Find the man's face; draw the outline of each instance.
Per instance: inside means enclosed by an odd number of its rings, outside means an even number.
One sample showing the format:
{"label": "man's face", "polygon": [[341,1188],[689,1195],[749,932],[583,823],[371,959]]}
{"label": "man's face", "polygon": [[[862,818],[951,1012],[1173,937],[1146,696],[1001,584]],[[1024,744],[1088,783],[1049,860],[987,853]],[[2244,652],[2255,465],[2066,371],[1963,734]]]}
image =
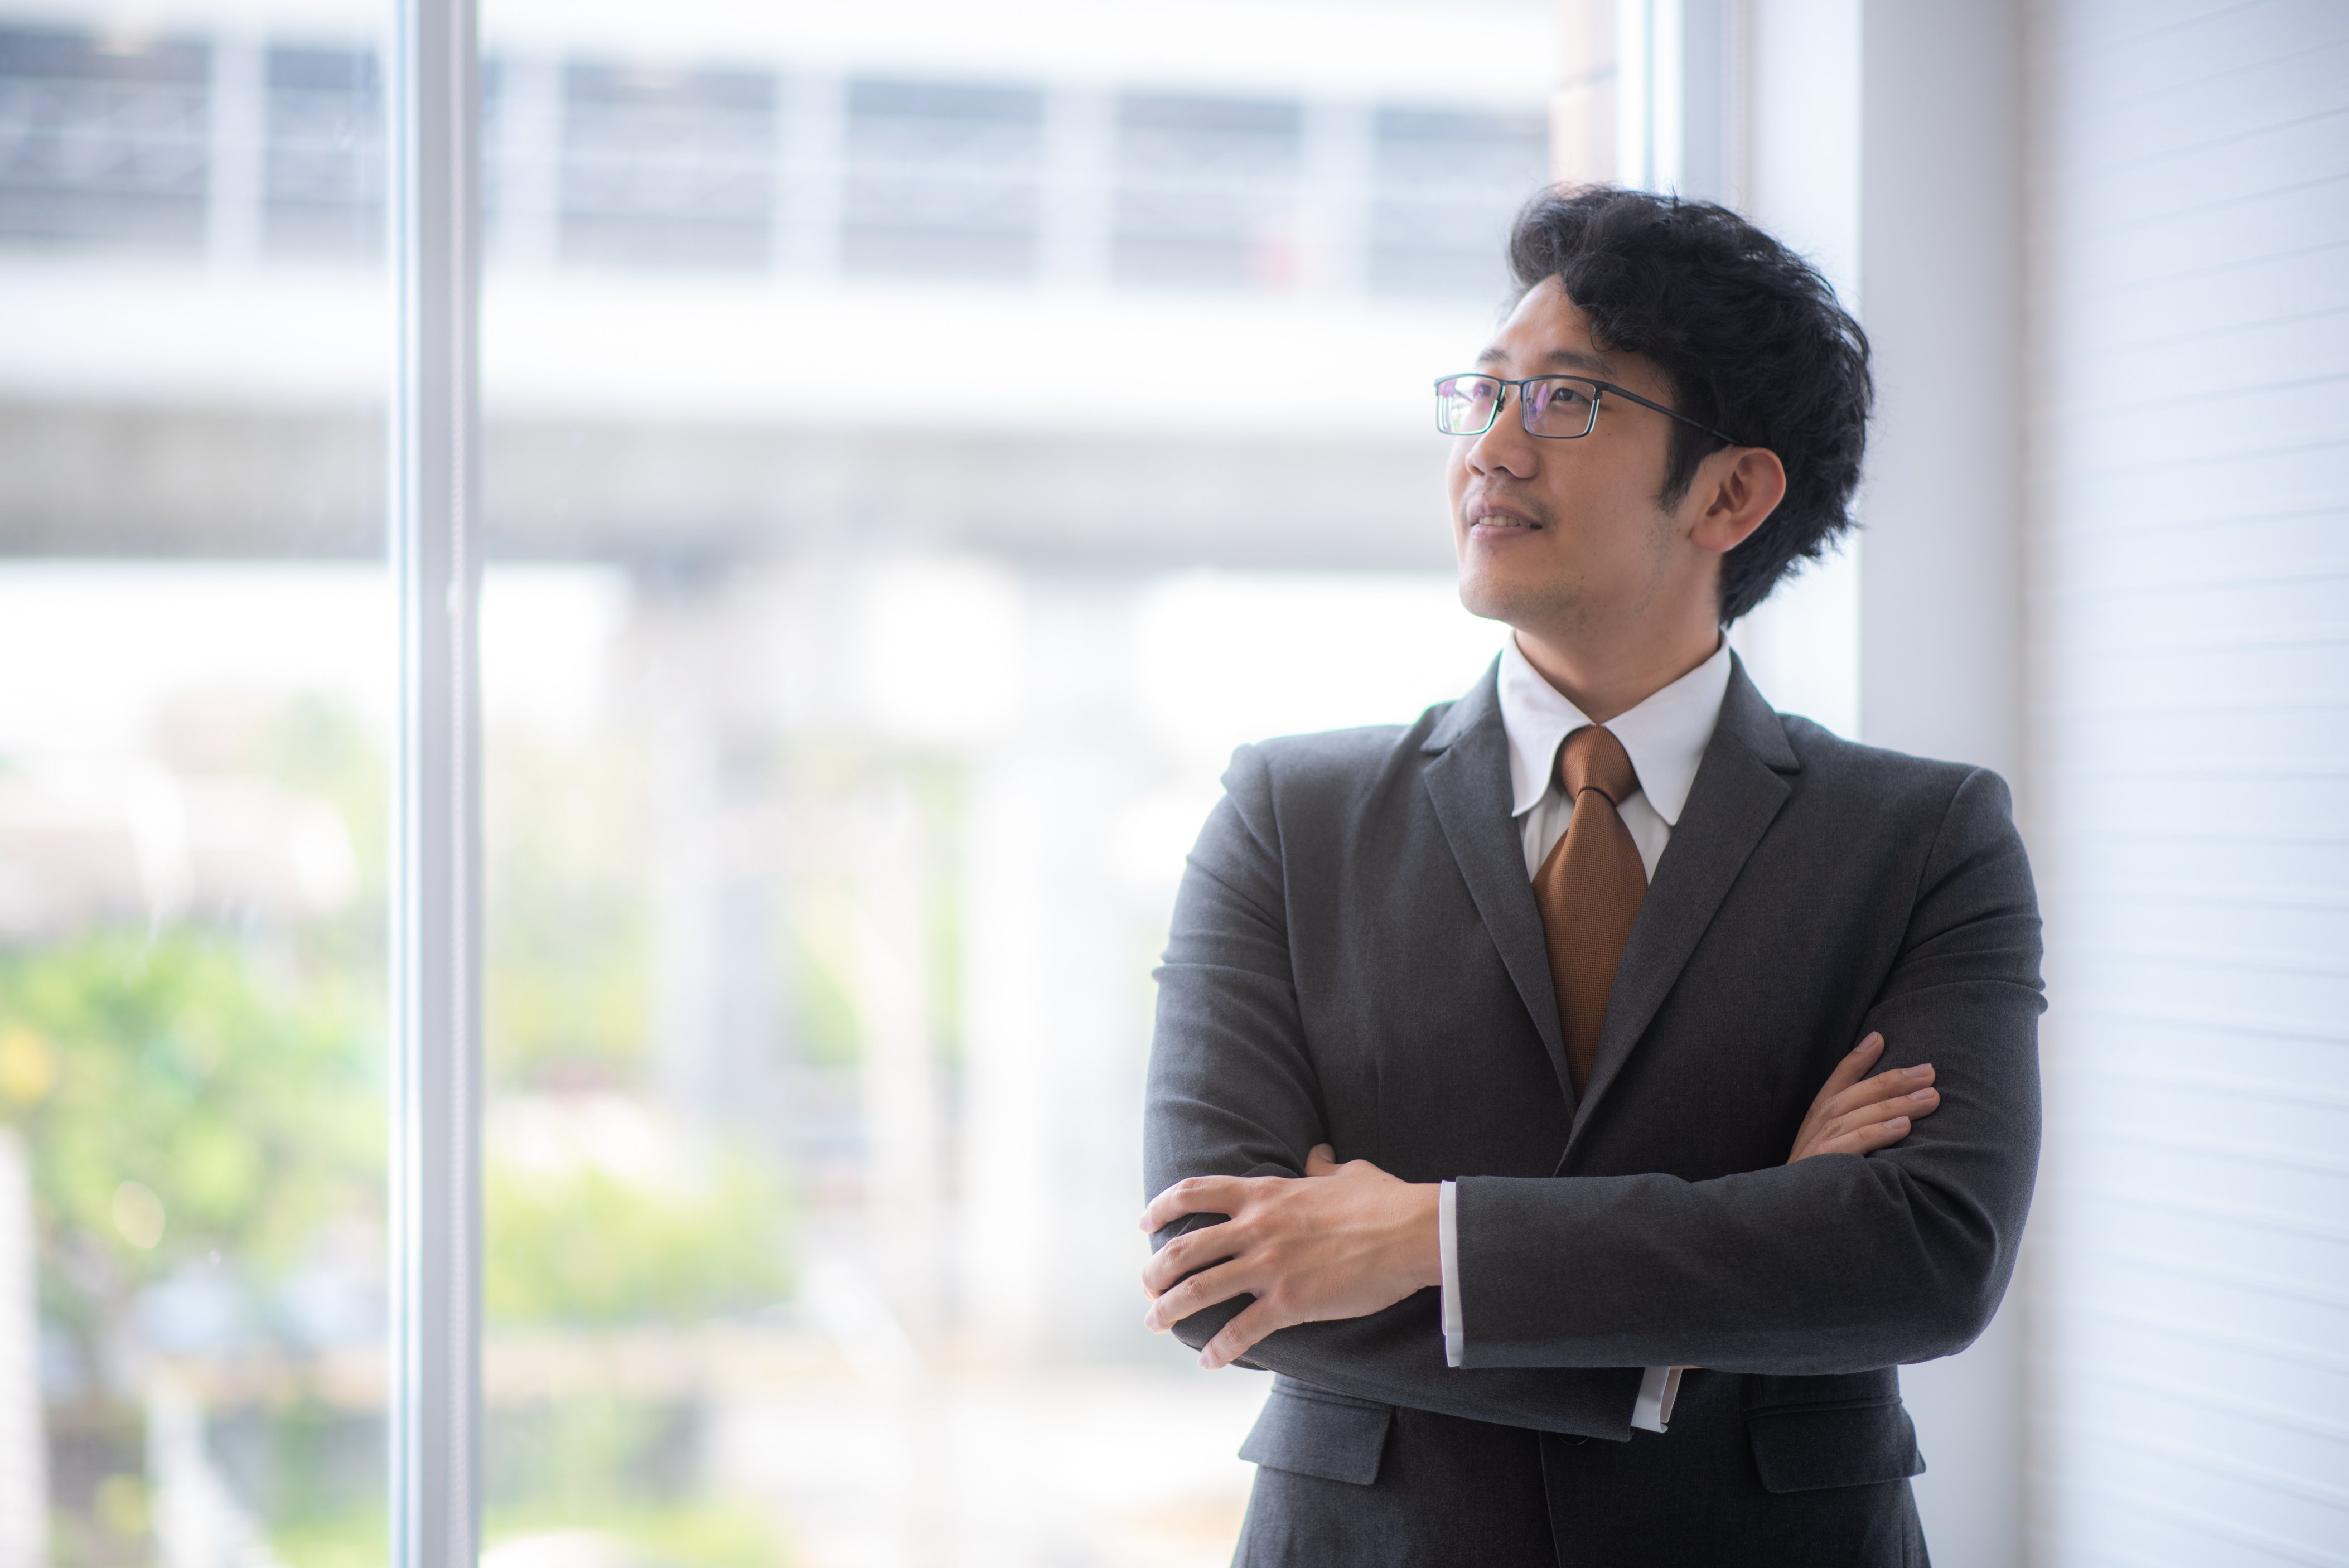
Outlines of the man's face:
{"label": "man's face", "polygon": [[[1566,634],[1599,633],[1637,619],[1661,595],[1692,586],[1674,580],[1697,568],[1673,514],[1659,506],[1673,425],[1666,416],[1619,398],[1602,398],[1595,429],[1578,439],[1541,438],[1526,434],[1515,389],[1491,429],[1482,436],[1454,438],[1446,469],[1463,604],[1473,613],[1523,628]],[[1581,375],[1613,382],[1670,406],[1673,391],[1655,366],[1640,356],[1607,355],[1594,343],[1583,314],[1554,277],[1527,292],[1480,358],[1478,368],[1508,380],[1550,374]]]}

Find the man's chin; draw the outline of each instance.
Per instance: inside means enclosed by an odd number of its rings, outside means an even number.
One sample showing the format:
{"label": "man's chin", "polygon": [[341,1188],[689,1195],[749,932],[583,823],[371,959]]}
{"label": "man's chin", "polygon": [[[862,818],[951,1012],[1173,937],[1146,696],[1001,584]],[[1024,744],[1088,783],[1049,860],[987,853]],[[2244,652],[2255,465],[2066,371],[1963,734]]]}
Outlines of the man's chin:
{"label": "man's chin", "polygon": [[1458,580],[1458,595],[1463,607],[1472,615],[1515,625],[1539,596],[1485,572],[1464,569]]}

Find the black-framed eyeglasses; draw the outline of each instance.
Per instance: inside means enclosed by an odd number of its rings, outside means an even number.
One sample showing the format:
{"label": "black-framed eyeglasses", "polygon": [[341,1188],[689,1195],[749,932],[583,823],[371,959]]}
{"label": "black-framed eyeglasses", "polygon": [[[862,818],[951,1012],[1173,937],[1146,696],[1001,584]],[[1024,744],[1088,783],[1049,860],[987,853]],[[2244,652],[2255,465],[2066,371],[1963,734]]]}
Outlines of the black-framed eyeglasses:
{"label": "black-framed eyeglasses", "polygon": [[1731,446],[1743,445],[1726,433],[1612,383],[1575,376],[1549,376],[1513,380],[1475,373],[1445,376],[1435,381],[1438,428],[1449,436],[1479,436],[1492,429],[1512,387],[1517,389],[1522,427],[1529,436],[1560,439],[1584,438],[1594,428],[1603,396],[1616,396],[1705,432]]}

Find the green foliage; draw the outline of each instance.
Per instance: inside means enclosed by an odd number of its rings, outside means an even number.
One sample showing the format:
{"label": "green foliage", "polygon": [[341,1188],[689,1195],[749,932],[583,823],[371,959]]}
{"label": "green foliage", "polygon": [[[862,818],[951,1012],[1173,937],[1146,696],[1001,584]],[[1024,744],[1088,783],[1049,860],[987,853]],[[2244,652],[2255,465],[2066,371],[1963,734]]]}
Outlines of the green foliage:
{"label": "green foliage", "polygon": [[389,1532],[385,1512],[378,1505],[277,1522],[271,1530],[271,1544],[275,1557],[289,1568],[381,1568],[389,1559]]}
{"label": "green foliage", "polygon": [[485,805],[487,946],[485,1044],[491,1082],[501,1088],[632,1088],[640,1083],[650,1007],[651,944],[645,863],[647,834],[640,757],[620,746],[558,748],[520,732],[492,737]]}
{"label": "green foliage", "polygon": [[379,922],[388,867],[390,779],[385,754],[367,733],[363,719],[347,701],[327,695],[306,692],[286,699],[233,758],[240,768],[323,798],[336,809],[349,832],[360,884],[353,908],[372,912],[371,920]]}
{"label": "green foliage", "polygon": [[824,824],[808,831],[822,847],[801,857],[782,896],[776,963],[784,981],[786,1051],[801,1066],[834,1069],[854,1068],[861,1057],[864,1026],[857,999],[858,934],[862,920],[854,857],[840,852],[853,839],[856,805],[891,780],[910,794],[924,873],[917,929],[895,934],[918,956],[929,1031],[943,1063],[960,1063],[966,934],[960,828],[968,814],[968,771],[959,761],[898,749],[883,750],[836,738],[796,746],[785,754],[781,792],[802,823]]}
{"label": "green foliage", "polygon": [[711,1409],[701,1398],[649,1398],[581,1388],[554,1397],[494,1404],[486,1411],[482,1486],[485,1546],[543,1532],[588,1532],[608,1538],[614,1560],[645,1568],[781,1568],[792,1557],[770,1517],[752,1507],[703,1491],[702,1454]]}
{"label": "green foliage", "polygon": [[390,830],[390,780],[385,750],[358,711],[344,697],[313,691],[277,696],[214,692],[166,706],[159,720],[161,759],[188,775],[255,776],[326,802],[340,818],[353,853],[357,882],[342,909],[270,932],[310,984],[351,985],[367,993],[364,1006],[374,1015],[382,1014]]}
{"label": "green foliage", "polygon": [[847,917],[829,908],[804,909],[802,922],[786,929],[781,959],[790,1013],[789,1032],[800,1060],[812,1067],[852,1068],[860,1060],[862,1026],[850,990],[841,973],[845,961],[839,940],[821,942],[820,923],[828,916],[844,928]]}
{"label": "green foliage", "polygon": [[[119,1307],[135,1289],[214,1249],[264,1274],[289,1265],[321,1222],[336,1213],[378,1211],[384,1142],[380,1060],[343,987],[267,985],[242,945],[222,935],[179,929],[152,935],[103,932],[32,953],[0,954],[0,1114],[21,1130],[31,1148],[45,1296],[53,1314],[85,1333]],[[119,1222],[125,1182],[147,1187],[160,1200],[165,1222],[155,1243]]]}
{"label": "green foliage", "polygon": [[964,917],[968,906],[961,875],[965,858],[957,837],[969,814],[968,775],[964,765],[932,758],[911,769],[911,780],[934,849],[929,861],[936,876],[928,889],[924,919],[931,1024],[944,1061],[958,1065],[962,1058],[963,985],[966,973]]}
{"label": "green foliage", "polygon": [[492,1161],[485,1176],[487,1253],[484,1281],[487,1314],[493,1323],[603,1326],[655,1321],[681,1323],[772,1303],[788,1291],[776,1233],[783,1205],[777,1185],[746,1160],[719,1159],[705,1181],[686,1184],[642,1185],[589,1163],[548,1172]]}
{"label": "green foliage", "polygon": [[[683,1568],[789,1568],[794,1558],[766,1515],[741,1503],[711,1500],[623,1500],[606,1492],[558,1502],[540,1501],[488,1508],[483,1522],[483,1548],[491,1549],[523,1536],[552,1532],[589,1532],[615,1538],[630,1550],[622,1554],[626,1559]],[[270,1532],[274,1554],[290,1568],[381,1568],[388,1550],[388,1526],[380,1508],[278,1525]]]}

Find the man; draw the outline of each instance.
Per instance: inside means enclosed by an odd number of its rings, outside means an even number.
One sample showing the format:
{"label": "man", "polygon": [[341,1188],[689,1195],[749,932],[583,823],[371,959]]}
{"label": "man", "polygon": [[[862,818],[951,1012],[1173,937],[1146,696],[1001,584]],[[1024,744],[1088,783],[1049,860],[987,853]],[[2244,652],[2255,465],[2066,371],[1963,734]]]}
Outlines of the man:
{"label": "man", "polygon": [[1898,1564],[1927,1560],[1907,1479],[1921,1470],[1895,1367],[1961,1350],[1988,1324],[2011,1274],[2036,1165],[2040,941],[2033,890],[2002,782],[1987,771],[1866,748],[1770,708],[1726,647],[1722,630],[1847,527],[1870,396],[1865,337],[1812,268],[1729,211],[1630,191],[1554,190],[1528,204],[1509,242],[1520,296],[1476,370],[1437,384],[1463,603],[1515,629],[1492,673],[1411,727],[1298,738],[1239,750],[1183,882],[1161,983],[1147,1126],[1150,1326],[1178,1333],[1211,1367],[1239,1360],[1280,1374],[1242,1455],[1260,1466],[1237,1557],[1243,1564]]}

